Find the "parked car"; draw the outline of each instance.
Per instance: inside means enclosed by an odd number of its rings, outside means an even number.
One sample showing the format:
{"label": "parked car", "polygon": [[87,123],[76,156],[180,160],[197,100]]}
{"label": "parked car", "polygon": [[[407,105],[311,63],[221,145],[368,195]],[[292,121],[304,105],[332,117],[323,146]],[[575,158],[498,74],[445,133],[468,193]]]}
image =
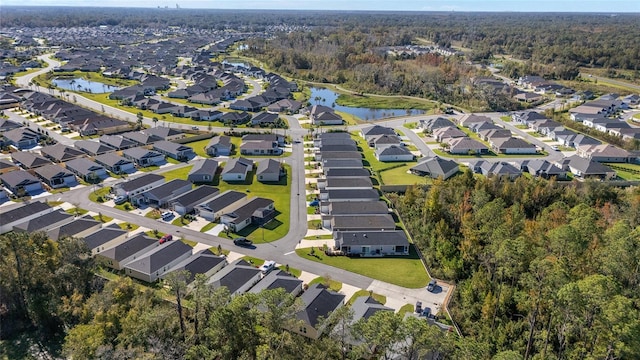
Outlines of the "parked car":
{"label": "parked car", "polygon": [[320,202],[318,199],[315,199],[309,202],[309,206],[319,206]]}
{"label": "parked car", "polygon": [[433,292],[435,290],[437,283],[437,281],[433,279],[428,283],[428,284],[426,288],[428,290],[426,291]]}
{"label": "parked car", "polygon": [[171,219],[169,218],[173,217],[173,213],[169,211],[164,211],[166,212],[162,212],[161,217],[164,220]]}
{"label": "parked car", "polygon": [[263,265],[259,267],[259,270],[265,275],[267,274],[274,269],[276,264],[275,261],[268,260],[270,261],[265,261]]}
{"label": "parked car", "polygon": [[114,202],[117,206],[118,205],[125,203],[127,200],[128,199],[127,196],[121,195],[114,197]]}
{"label": "parked car", "polygon": [[159,243],[162,244],[166,242],[171,241],[173,238],[171,234],[166,234],[160,238]]}
{"label": "parked car", "polygon": [[415,307],[415,312],[419,314],[421,314],[423,309],[422,308],[422,303],[421,301],[417,301]]}
{"label": "parked car", "polygon": [[233,240],[233,241],[236,246],[241,246],[248,247],[252,245],[252,241],[249,240],[243,237],[240,237]]}

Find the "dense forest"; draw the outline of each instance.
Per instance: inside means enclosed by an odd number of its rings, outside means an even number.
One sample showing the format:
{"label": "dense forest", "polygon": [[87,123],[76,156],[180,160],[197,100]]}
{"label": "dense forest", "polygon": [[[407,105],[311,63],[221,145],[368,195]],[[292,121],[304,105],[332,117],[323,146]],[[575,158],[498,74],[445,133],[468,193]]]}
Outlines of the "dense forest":
{"label": "dense forest", "polygon": [[455,280],[457,287],[451,306],[454,319],[460,326],[464,335],[475,339],[485,346],[488,353],[495,354],[504,351],[515,351],[526,358],[547,359],[632,359],[640,356],[640,188],[617,189],[598,182],[590,182],[561,185],[553,181],[533,180],[522,177],[513,182],[495,178],[474,178],[470,171],[447,182],[438,181],[427,190],[412,188],[404,194],[390,197],[436,277]]}

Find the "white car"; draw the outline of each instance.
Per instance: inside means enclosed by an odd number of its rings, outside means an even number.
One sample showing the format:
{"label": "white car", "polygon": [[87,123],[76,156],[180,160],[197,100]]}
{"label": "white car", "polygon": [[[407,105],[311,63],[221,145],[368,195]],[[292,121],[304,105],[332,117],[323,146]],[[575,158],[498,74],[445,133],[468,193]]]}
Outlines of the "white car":
{"label": "white car", "polygon": [[259,270],[265,275],[267,274],[275,268],[276,263],[277,262],[273,261],[268,260],[270,261],[265,261],[263,265],[259,267]]}
{"label": "white car", "polygon": [[173,217],[173,213],[169,211],[166,211],[161,214],[162,219],[164,220],[171,219],[169,218]]}

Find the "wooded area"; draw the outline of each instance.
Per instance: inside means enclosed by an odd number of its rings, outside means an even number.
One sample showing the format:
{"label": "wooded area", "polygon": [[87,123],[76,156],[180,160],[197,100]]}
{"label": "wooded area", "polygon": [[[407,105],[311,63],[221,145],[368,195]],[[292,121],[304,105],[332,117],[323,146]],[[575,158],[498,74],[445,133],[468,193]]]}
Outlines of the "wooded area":
{"label": "wooded area", "polygon": [[428,262],[434,276],[457,281],[457,289],[451,305],[453,318],[460,326],[464,335],[478,341],[487,355],[513,350],[527,358],[552,359],[628,359],[640,357],[640,212],[640,188],[617,189],[595,181],[560,186],[557,182],[521,177],[512,182],[494,178],[474,178],[469,171],[446,182],[437,181],[427,190],[412,188],[403,196],[389,196]]}

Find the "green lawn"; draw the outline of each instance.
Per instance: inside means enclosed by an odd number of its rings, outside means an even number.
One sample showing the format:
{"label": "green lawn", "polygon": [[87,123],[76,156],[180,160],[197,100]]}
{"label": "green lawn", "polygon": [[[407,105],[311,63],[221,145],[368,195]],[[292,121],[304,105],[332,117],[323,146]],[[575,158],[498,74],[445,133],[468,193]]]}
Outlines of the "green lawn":
{"label": "green lawn", "polygon": [[161,218],[161,214],[160,210],[155,209],[150,211],[145,214],[145,217],[157,220]]}
{"label": "green lawn", "polygon": [[179,179],[186,180],[189,172],[190,172],[193,167],[193,165],[189,165],[184,167],[176,169],[161,173],[159,174],[165,177],[165,181],[167,182],[175,179]]}
{"label": "green lawn", "polygon": [[512,120],[513,119],[509,116],[501,116],[500,119],[505,122],[511,122]]}
{"label": "green lawn", "polygon": [[403,306],[398,310],[399,315],[400,314],[403,315],[406,313],[413,313],[415,310],[415,305],[411,304],[407,304]]}
{"label": "green lawn", "polygon": [[105,223],[113,220],[113,217],[107,216],[99,213],[99,214],[94,216],[94,219],[103,223]]}
{"label": "green lawn", "polygon": [[322,235],[308,236],[303,239],[307,240],[326,240],[331,239],[334,237],[330,234],[328,235]]}
{"label": "green lawn", "polygon": [[65,211],[68,213],[74,215],[80,215],[78,216],[84,215],[88,213],[88,210],[80,208],[71,208]]}
{"label": "green lawn", "polygon": [[354,115],[344,112],[339,111],[335,111],[335,113],[341,116],[347,125],[354,125],[364,122],[360,118]]}
{"label": "green lawn", "polygon": [[408,129],[416,129],[418,124],[415,122],[412,122],[408,123],[404,123],[403,126],[404,127]]}
{"label": "green lawn", "polygon": [[365,296],[370,296],[374,298],[375,300],[384,305],[386,302],[386,297],[383,295],[378,294],[374,293],[370,293],[369,291],[365,290],[359,290],[349,299],[348,304],[351,305],[357,298]]}
{"label": "green lawn", "polygon": [[610,167],[616,171],[618,177],[623,180],[632,181],[636,181],[640,180],[640,165],[620,163],[606,163],[604,164]]}
{"label": "green lawn", "polygon": [[[299,278],[302,272],[301,270],[295,268],[289,267],[288,269],[288,273],[296,277],[297,278]],[[286,264],[278,267],[278,269],[287,272],[287,266]]]}
{"label": "green lawn", "polygon": [[241,258],[257,267],[260,267],[266,261],[263,259],[249,256],[245,256]]}
{"label": "green lawn", "polygon": [[383,170],[379,172],[380,177],[384,185],[406,185],[423,184],[430,183],[431,179],[427,177],[418,176],[407,172],[410,168],[417,164],[414,162],[395,168],[387,170]]}
{"label": "green lawn", "polygon": [[429,111],[435,107],[435,102],[427,100],[421,101],[416,99],[412,99],[399,96],[397,97],[384,96],[366,95],[354,95],[342,93],[337,98],[336,103],[343,106],[372,108],[375,109],[406,109],[410,110],[415,109]]}
{"label": "green lawn", "polygon": [[188,225],[191,221],[182,217],[176,217],[172,222],[171,224],[175,226],[184,226]]}
{"label": "green lawn", "polygon": [[200,232],[206,232],[212,229],[217,225],[219,224],[210,222],[201,229]]}
{"label": "green lawn", "polygon": [[247,226],[236,235],[246,237],[256,243],[270,242],[279,239],[287,234],[289,229],[291,191],[291,166],[284,164],[288,176],[277,183],[261,183],[255,179],[255,173],[253,170],[247,177],[247,181],[240,183],[229,183],[221,181],[217,175],[212,185],[218,187],[221,193],[228,190],[233,190],[247,193],[248,197],[262,197],[272,199],[277,213],[276,217],[262,228],[253,225]]}
{"label": "green lawn", "polygon": [[309,260],[318,262],[363,275],[368,277],[408,288],[418,288],[426,286],[430,279],[420,260],[414,252],[409,257],[403,258],[396,257],[392,258],[388,257],[382,258],[355,258],[343,256],[328,256],[320,251],[316,251],[314,256],[309,255],[309,248],[296,249],[296,255]]}
{"label": "green lawn", "polygon": [[119,223],[117,224],[120,228],[124,230],[131,231],[135,230],[139,228],[139,225],[126,222],[122,223]]}
{"label": "green lawn", "polygon": [[317,277],[308,283],[309,287],[310,286],[317,283],[322,284],[326,286],[328,285],[329,289],[330,289],[337,292],[338,290],[339,292],[342,287],[342,283],[334,280],[332,279],[325,279],[325,277]]}

